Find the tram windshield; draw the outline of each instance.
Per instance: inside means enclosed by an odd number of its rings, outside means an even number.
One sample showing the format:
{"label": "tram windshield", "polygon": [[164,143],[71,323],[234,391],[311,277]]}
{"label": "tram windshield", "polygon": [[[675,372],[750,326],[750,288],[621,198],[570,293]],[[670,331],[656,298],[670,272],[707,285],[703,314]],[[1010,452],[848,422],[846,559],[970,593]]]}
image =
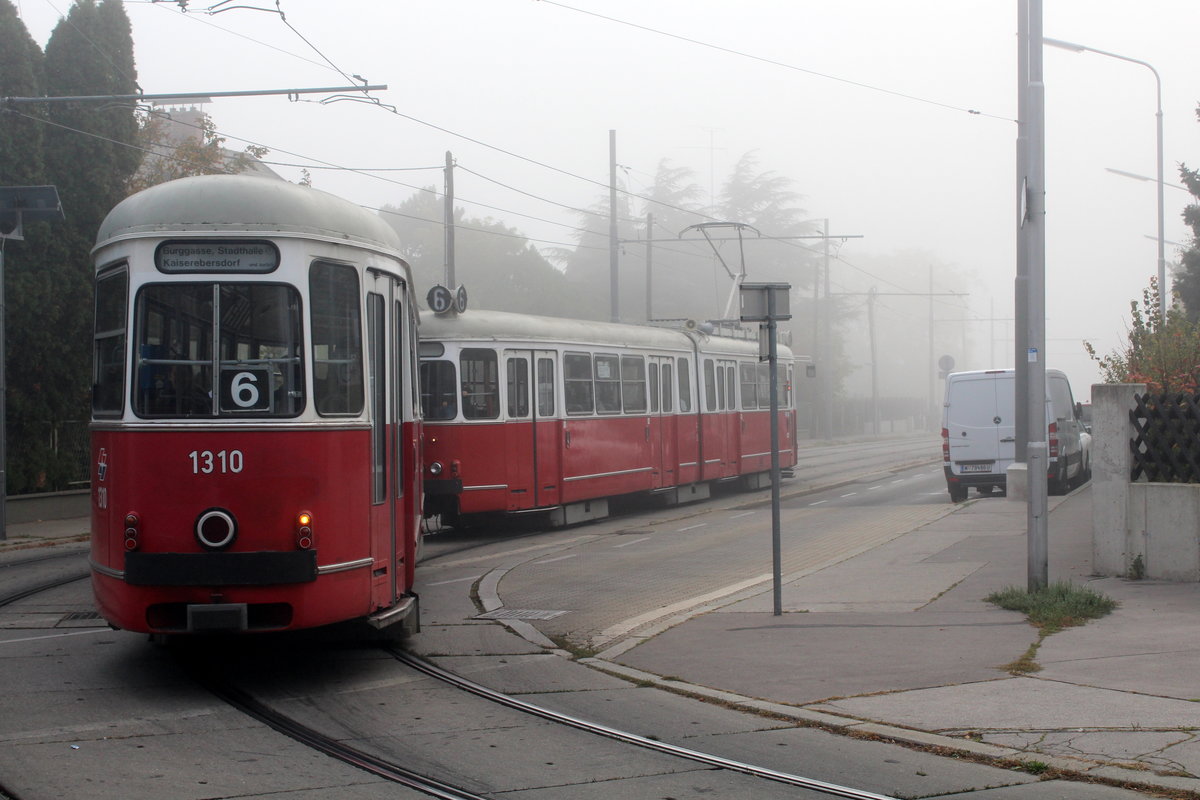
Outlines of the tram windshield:
{"label": "tram windshield", "polygon": [[148,285],[140,291],[136,305],[134,411],[142,417],[203,417],[230,416],[283,417],[298,415],[305,405],[299,293],[293,287],[275,284],[198,282]]}

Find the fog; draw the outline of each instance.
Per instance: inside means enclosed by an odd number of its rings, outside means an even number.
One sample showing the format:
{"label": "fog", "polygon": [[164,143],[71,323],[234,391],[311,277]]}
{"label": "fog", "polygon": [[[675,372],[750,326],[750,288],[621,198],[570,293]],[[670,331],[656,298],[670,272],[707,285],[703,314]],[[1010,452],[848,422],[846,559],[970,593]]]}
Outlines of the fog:
{"label": "fog", "polygon": [[[761,168],[790,178],[809,218],[828,221],[834,242],[830,286],[858,316],[846,326],[850,393],[869,393],[864,292],[876,287],[880,392],[924,394],[929,382],[927,349],[931,315],[938,352],[953,355],[958,369],[1011,366],[1015,232],[1016,0],[751,0],[736,4],[706,0],[406,0],[282,0],[286,23],[276,14],[246,8],[208,16],[195,0],[186,15],[171,3],[128,3],[141,86],[146,93],[227,91],[345,85],[352,74],[390,87],[376,96],[396,111],[357,102],[289,102],[283,98],[221,99],[204,106],[231,147],[263,143],[285,178],[299,180],[306,165],[316,186],[372,208],[399,203],[417,186],[440,185],[445,151],[492,182],[459,170],[455,193],[470,216],[499,218],[546,248],[571,244],[572,208],[588,207],[605,195],[609,129],[617,131],[617,159],[632,191],[647,190],[661,158],[692,169],[705,191],[718,192],[732,164],[753,150]],[[1155,83],[1149,69],[1106,56],[1045,49],[1047,156],[1047,367],[1065,369],[1082,400],[1099,374],[1081,346],[1086,338],[1103,354],[1120,345],[1134,301],[1156,272],[1156,187],[1107,170],[1155,176]],[[1166,181],[1178,184],[1177,163],[1200,163],[1200,72],[1194,40],[1200,29],[1200,5],[1193,0],[1045,0],[1044,35],[1150,62],[1162,76]],[[35,39],[43,46],[66,1],[22,0],[16,4]],[[1189,194],[1166,188],[1166,240],[1188,242],[1180,216]]]}

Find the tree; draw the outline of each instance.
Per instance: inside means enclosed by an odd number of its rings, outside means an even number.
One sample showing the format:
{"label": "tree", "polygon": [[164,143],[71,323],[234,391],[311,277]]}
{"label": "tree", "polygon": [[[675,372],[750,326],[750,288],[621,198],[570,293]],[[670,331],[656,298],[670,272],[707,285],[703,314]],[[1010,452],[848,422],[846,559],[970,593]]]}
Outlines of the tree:
{"label": "tree", "polygon": [[[42,53],[26,29],[10,0],[0,0],[0,96],[32,97],[42,95]],[[39,185],[42,180],[42,139],[43,123],[36,117],[40,112],[33,107],[0,112],[0,186]]]}
{"label": "tree", "polygon": [[[1191,228],[1192,236],[1190,247],[1183,251],[1181,267],[1174,284],[1175,292],[1185,308],[1188,319],[1195,321],[1200,318],[1200,171],[1188,168],[1185,164],[1180,164],[1181,178],[1197,202],[1188,205],[1182,213],[1184,222]],[[1195,112],[1200,120],[1200,105]]]}
{"label": "tree", "polygon": [[[43,144],[44,182],[56,186],[67,218],[42,234],[28,236],[23,257],[6,261],[6,288],[9,292],[7,342],[9,389],[8,419],[10,465],[8,491],[15,492],[59,488],[80,477],[78,452],[58,445],[68,424],[82,425],[88,417],[91,370],[92,245],[102,217],[125,195],[125,185],[142,157],[136,146],[137,127],[132,108],[90,104],[46,106],[45,116],[55,125],[45,129]],[[79,0],[53,31],[44,55],[44,94],[49,96],[133,94],[137,88],[130,23],[119,0]]]}
{"label": "tree", "polygon": [[155,112],[140,114],[138,118],[138,142],[145,155],[138,170],[130,176],[126,189],[130,194],[161,183],[188,176],[216,174],[234,174],[244,172],[252,166],[254,160],[262,158],[269,149],[258,145],[248,145],[243,152],[233,152],[224,147],[226,139],[218,134],[211,118],[205,112],[190,112],[178,112],[174,115]]}
{"label": "tree", "polygon": [[1136,301],[1131,302],[1131,326],[1127,333],[1125,344],[1102,357],[1097,355],[1093,346],[1085,341],[1085,347],[1092,359],[1098,362],[1105,383],[1144,383],[1153,394],[1180,392],[1195,393],[1200,387],[1200,321],[1190,319],[1181,304],[1175,303],[1164,310],[1157,286],[1157,279],[1152,277],[1150,286],[1145,290],[1140,304]]}
{"label": "tree", "polygon": [[[471,307],[556,316],[574,316],[582,305],[568,291],[566,279],[517,231],[491,219],[467,218],[461,208],[455,208],[455,242],[456,282],[466,287]],[[431,187],[419,191],[397,206],[385,206],[380,214],[400,235],[405,257],[413,268],[414,280],[419,297],[423,298],[431,286],[444,283],[445,235],[442,221],[444,202],[435,189]]]}

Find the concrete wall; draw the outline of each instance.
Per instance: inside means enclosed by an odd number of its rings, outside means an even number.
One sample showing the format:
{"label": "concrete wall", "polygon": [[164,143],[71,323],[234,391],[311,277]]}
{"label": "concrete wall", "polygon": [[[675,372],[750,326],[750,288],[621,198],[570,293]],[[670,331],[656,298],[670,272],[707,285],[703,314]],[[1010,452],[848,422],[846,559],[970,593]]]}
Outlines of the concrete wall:
{"label": "concrete wall", "polygon": [[1200,484],[1130,482],[1131,457],[1130,444],[1134,431],[1128,415],[1134,407],[1134,395],[1146,391],[1143,384],[1092,385],[1093,435],[1092,450],[1093,570],[1097,575],[1136,577],[1178,581],[1200,581]]}

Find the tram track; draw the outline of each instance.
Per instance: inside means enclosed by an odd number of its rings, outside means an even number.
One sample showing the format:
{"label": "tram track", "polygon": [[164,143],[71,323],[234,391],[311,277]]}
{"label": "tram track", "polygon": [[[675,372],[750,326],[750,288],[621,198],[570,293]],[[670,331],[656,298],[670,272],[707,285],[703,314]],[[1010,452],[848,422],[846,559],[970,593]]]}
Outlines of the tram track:
{"label": "tram track", "polygon": [[[195,658],[195,649],[187,648],[177,661],[190,679],[226,704],[304,746],[377,777],[431,796],[448,800],[478,800],[495,797],[503,788],[470,789],[458,784],[486,781],[483,775],[467,775],[458,780],[429,774],[405,766],[404,761],[425,762],[423,755],[378,754],[346,743],[344,730],[357,730],[356,721],[332,718],[320,728],[342,728],[340,739],[283,711],[235,682],[240,668],[230,677],[228,664],[205,657]],[[704,768],[740,774],[749,778],[807,790],[818,796],[848,798],[852,800],[896,800],[890,796],[810,778],[694,750],[538,706],[478,684],[413,655],[394,645],[383,645],[379,648],[402,666],[447,687],[544,722],[614,741],[620,744],[700,765]],[[540,732],[541,737],[557,738],[552,729]],[[536,775],[539,764],[531,757],[529,768]],[[442,704],[459,705],[444,698]],[[758,796],[751,789],[745,796]]]}
{"label": "tram track", "polygon": [[532,704],[486,687],[443,669],[393,646],[382,647],[401,663],[434,679],[494,703],[555,723],[645,749],[699,763],[711,767],[740,773],[765,780],[815,791],[824,795],[861,800],[896,800],[889,796],[830,783],[733,760],[653,739],[575,717]]}

